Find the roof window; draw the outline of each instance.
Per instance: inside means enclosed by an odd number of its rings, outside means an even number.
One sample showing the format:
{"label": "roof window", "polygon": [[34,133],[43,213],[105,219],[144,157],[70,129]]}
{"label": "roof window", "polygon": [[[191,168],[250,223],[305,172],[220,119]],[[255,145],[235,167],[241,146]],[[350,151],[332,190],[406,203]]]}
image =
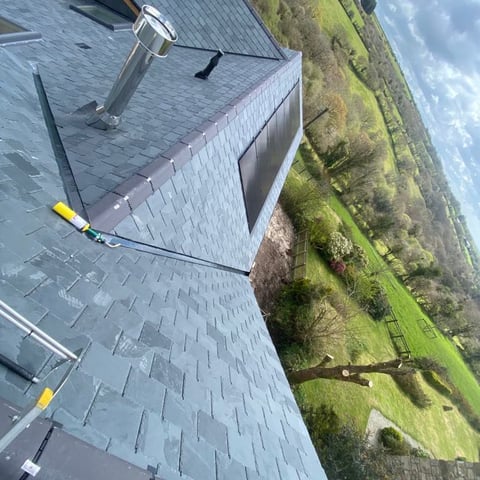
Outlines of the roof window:
{"label": "roof window", "polygon": [[138,11],[135,9],[136,3],[130,0],[100,0],[78,5],[70,5],[71,9],[110,29],[116,31],[130,29],[133,21],[135,21]]}
{"label": "roof window", "polygon": [[37,32],[31,31],[5,18],[0,16],[0,45],[5,45],[42,39],[41,38],[41,34]]}

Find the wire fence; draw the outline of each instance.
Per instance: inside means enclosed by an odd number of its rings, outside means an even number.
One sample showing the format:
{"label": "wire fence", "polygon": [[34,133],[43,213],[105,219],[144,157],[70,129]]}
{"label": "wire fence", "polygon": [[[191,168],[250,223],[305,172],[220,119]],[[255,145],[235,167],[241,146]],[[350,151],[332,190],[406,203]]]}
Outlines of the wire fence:
{"label": "wire fence", "polygon": [[298,233],[295,245],[294,246],[294,255],[293,272],[293,276],[294,280],[305,278],[307,277],[307,269],[308,247],[308,230],[303,230]]}

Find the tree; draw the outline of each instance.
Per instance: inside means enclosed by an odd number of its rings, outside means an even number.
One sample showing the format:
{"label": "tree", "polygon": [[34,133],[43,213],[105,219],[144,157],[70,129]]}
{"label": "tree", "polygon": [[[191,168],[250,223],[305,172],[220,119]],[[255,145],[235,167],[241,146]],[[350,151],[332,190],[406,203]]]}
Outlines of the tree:
{"label": "tree", "polygon": [[364,9],[365,13],[369,15],[373,13],[374,9],[375,9],[377,4],[376,0],[361,0],[361,4],[363,9]]}
{"label": "tree", "polygon": [[373,386],[373,382],[361,376],[365,373],[378,373],[387,374],[392,376],[407,375],[415,372],[415,368],[403,368],[403,363],[401,359],[396,359],[385,362],[380,362],[368,365],[343,365],[332,367],[325,366],[334,358],[328,354],[318,365],[312,367],[290,372],[287,376],[290,383],[295,385],[320,378],[337,380],[355,383],[370,388]]}

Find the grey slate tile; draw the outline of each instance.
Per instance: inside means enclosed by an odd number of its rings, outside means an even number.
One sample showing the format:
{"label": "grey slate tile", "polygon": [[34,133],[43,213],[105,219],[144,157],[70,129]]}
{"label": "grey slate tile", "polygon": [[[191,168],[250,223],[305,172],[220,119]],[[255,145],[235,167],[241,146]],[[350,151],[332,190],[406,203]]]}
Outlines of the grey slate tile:
{"label": "grey slate tile", "polygon": [[142,408],[136,404],[125,399],[118,393],[105,386],[101,386],[94,401],[86,421],[88,425],[92,426],[99,429],[113,440],[130,447],[133,451],[136,442],[142,416]]}
{"label": "grey slate tile", "polygon": [[155,348],[164,351],[169,351],[172,346],[172,341],[158,330],[155,325],[150,322],[145,322],[142,329],[139,340],[149,347]]}
{"label": "grey slate tile", "polygon": [[215,478],[215,450],[201,439],[197,440],[188,436],[183,433],[182,437],[180,461],[180,470],[182,474],[186,474],[195,480],[202,480],[208,478]]}
{"label": "grey slate tile", "polygon": [[98,379],[118,392],[122,392],[124,388],[130,368],[129,362],[125,359],[121,357],[112,355],[112,353],[103,346],[97,343],[93,343],[85,355],[81,365],[81,370]]}
{"label": "grey slate tile", "polygon": [[132,369],[128,377],[124,392],[125,396],[138,404],[143,406],[149,410],[161,414],[165,400],[166,388],[159,382],[141,371],[136,369]]}
{"label": "grey slate tile", "polygon": [[170,423],[165,422],[160,415],[152,413],[145,414],[143,438],[139,441],[139,449],[148,457],[154,459],[163,466],[168,467],[174,471],[178,470],[180,459],[181,429]]}
{"label": "grey slate tile", "polygon": [[78,298],[70,295],[66,288],[59,286],[49,279],[47,279],[32,292],[29,295],[30,298],[45,306],[48,306],[48,309],[59,318],[65,318],[67,322],[73,322],[81,312],[85,306],[84,302]]}
{"label": "grey slate tile", "polygon": [[216,452],[216,453],[217,480],[228,480],[232,479],[241,480],[247,480],[245,467],[236,461],[223,454],[220,452]]}
{"label": "grey slate tile", "polygon": [[73,416],[63,408],[60,407],[53,410],[50,415],[50,418],[62,425],[69,425],[68,429],[71,434],[82,438],[85,442],[102,450],[106,450],[110,440],[106,435],[88,425],[83,425],[83,423],[78,421],[77,418]]}
{"label": "grey slate tile", "polygon": [[147,374],[151,371],[153,361],[154,353],[151,349],[147,347],[142,343],[129,337],[128,335],[122,334],[115,348],[114,354],[126,359],[134,370],[137,370]]}
{"label": "grey slate tile", "polygon": [[253,443],[251,437],[238,435],[238,434],[229,430],[229,456],[252,470],[256,470],[256,466]]}
{"label": "grey slate tile", "polygon": [[[80,370],[76,369],[72,373],[68,381],[60,391],[57,396],[54,405],[60,407],[81,422],[85,420],[87,414],[100,386],[100,381],[95,379],[91,376],[86,374]],[[60,373],[63,375],[63,371]]]}
{"label": "grey slate tile", "polygon": [[197,416],[198,426],[198,435],[203,438],[216,449],[226,454],[228,453],[227,442],[227,429],[225,425],[211,417],[210,415],[199,409]]}
{"label": "grey slate tile", "polygon": [[[134,312],[132,312],[120,301],[115,301],[105,317],[105,321],[109,322],[113,322],[132,338],[137,339],[141,332],[143,325],[143,319]],[[125,299],[126,304],[129,298]]]}
{"label": "grey slate tile", "polygon": [[194,409],[189,403],[183,401],[182,397],[176,394],[172,390],[167,390],[163,408],[162,417],[166,420],[182,428],[182,431],[193,437],[197,435],[196,431],[197,427],[196,411]]}
{"label": "grey slate tile", "polygon": [[182,394],[183,384],[183,372],[177,367],[174,364],[170,363],[161,356],[157,354],[155,354],[150,375],[178,394]]}

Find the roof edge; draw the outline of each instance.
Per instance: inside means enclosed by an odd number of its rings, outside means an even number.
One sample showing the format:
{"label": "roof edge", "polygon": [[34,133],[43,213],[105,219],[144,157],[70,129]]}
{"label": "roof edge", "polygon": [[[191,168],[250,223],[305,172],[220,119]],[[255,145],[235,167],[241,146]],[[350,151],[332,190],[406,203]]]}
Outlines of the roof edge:
{"label": "roof edge", "polygon": [[261,27],[264,31],[269,39],[280,54],[281,58],[287,60],[288,58],[281,47],[276,39],[267,27],[258,13],[250,2],[249,0],[242,0],[252,14]]}

